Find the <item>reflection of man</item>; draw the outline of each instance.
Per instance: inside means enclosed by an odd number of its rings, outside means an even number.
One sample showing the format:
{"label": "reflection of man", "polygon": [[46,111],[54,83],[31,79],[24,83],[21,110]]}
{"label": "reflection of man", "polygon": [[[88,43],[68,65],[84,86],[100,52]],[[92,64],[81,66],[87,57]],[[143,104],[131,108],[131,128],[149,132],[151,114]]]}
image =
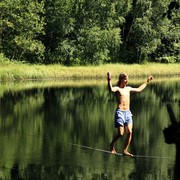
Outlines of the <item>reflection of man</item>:
{"label": "reflection of man", "polygon": [[118,102],[117,108],[115,112],[115,127],[117,128],[118,132],[116,136],[114,136],[112,141],[110,144],[110,149],[111,153],[115,154],[116,153],[115,146],[114,146],[116,141],[124,134],[124,129],[125,127],[126,134],[126,138],[124,148],[124,155],[133,156],[132,154],[128,152],[128,148],[130,144],[132,137],[132,132],[133,124],[132,115],[130,109],[130,92],[141,92],[146,86],[153,78],[152,76],[149,76],[146,82],[141,85],[137,88],[129,87],[131,86],[126,86],[128,83],[128,75],[123,73],[119,75],[119,79],[118,84],[117,86],[112,86],[111,81],[111,75],[108,71],[107,75],[108,85],[110,91],[118,93],[117,94],[117,104]]}

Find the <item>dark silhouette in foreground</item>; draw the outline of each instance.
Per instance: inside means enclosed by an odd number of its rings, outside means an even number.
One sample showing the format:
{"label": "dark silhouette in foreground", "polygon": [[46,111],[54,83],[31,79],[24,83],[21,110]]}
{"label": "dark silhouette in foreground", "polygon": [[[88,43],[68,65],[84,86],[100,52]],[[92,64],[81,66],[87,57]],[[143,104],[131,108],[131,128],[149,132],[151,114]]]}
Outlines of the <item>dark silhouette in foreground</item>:
{"label": "dark silhouette in foreground", "polygon": [[[174,170],[174,178],[175,180],[179,180],[180,178],[180,121],[175,117],[174,113],[170,104],[167,104],[167,110],[170,118],[171,124],[171,125],[163,130],[164,135],[165,139],[165,142],[169,144],[175,144],[176,146],[176,160]],[[180,105],[180,100],[179,102],[179,107]]]}

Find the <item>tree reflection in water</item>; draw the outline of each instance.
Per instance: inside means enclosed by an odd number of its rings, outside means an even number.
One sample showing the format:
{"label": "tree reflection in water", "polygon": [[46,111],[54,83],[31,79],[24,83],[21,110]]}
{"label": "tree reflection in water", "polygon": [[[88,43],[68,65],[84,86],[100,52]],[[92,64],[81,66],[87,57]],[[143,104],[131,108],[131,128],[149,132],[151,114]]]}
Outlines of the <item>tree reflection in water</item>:
{"label": "tree reflection in water", "polygon": [[[152,179],[169,179],[173,176],[175,157],[175,147],[169,146],[164,142],[164,138],[161,130],[168,125],[169,119],[166,107],[166,103],[179,97],[179,91],[180,87],[178,82],[168,81],[164,83],[151,84],[143,93],[133,95],[131,107],[133,113],[134,125],[134,137],[131,146],[133,152],[138,155],[155,156],[160,158],[133,158],[116,156],[96,151],[88,150],[70,145],[70,143],[78,144],[102,149],[109,150],[109,143],[115,130],[113,127],[113,112],[115,109],[115,97],[111,97],[108,93],[106,85],[95,85],[78,87],[70,86],[62,86],[42,88],[33,88],[16,90],[14,87],[10,89],[9,85],[6,91],[0,86],[0,157],[0,179],[40,179],[122,179]],[[121,154],[123,145],[123,141],[119,141],[117,145],[117,149]],[[177,108],[173,108],[175,115],[178,111]],[[172,158],[161,158],[169,156]]]}

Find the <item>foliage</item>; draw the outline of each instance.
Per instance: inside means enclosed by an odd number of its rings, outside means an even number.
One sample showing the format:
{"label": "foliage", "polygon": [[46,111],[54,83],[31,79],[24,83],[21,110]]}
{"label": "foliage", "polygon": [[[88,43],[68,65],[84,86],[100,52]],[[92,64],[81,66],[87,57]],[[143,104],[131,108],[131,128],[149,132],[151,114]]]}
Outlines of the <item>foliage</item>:
{"label": "foliage", "polygon": [[158,47],[155,52],[156,54],[156,58],[157,62],[159,59],[169,59],[165,61],[168,62],[179,62],[180,48],[179,50],[180,44],[180,24],[179,26],[180,18],[180,13],[179,6],[178,2],[173,1],[169,4],[168,9],[166,14],[164,14],[164,20],[163,25],[160,30],[161,34],[161,43]]}
{"label": "foliage", "polygon": [[86,64],[88,63],[93,64],[97,64],[108,63],[110,60],[114,55],[113,54],[114,52],[118,52],[119,48],[119,44],[120,40],[119,33],[120,33],[118,27],[117,29],[103,30],[97,27],[93,27],[93,28],[85,30],[83,30],[80,32],[81,36],[78,40],[79,40],[79,55],[82,60],[81,59],[81,64]]}
{"label": "foliage", "polygon": [[43,19],[42,15],[44,10],[43,7],[43,1],[39,2],[30,0],[5,0],[0,3],[1,18],[0,21],[1,27],[0,31],[1,43],[0,49],[8,58],[23,61],[23,60],[34,63],[42,62],[43,58],[43,54],[45,49],[42,43],[39,38],[39,35],[43,33]]}
{"label": "foliage", "polygon": [[0,53],[0,65],[6,65],[10,63],[9,59],[5,57],[3,53]]}
{"label": "foliage", "polygon": [[163,63],[175,63],[176,62],[176,58],[174,56],[168,57],[164,57],[166,56],[162,57],[161,57],[157,59],[159,61]]}
{"label": "foliage", "polygon": [[179,19],[180,21],[179,1],[175,0],[159,0],[161,1],[149,0],[145,1],[139,0],[115,0],[111,1],[105,0],[38,0],[5,0],[0,2],[0,52],[10,59],[32,63],[60,64],[69,65],[87,65],[92,64],[94,65],[112,62],[137,63],[142,63],[148,60],[159,62],[165,57],[174,58],[165,62],[179,62],[180,30]]}

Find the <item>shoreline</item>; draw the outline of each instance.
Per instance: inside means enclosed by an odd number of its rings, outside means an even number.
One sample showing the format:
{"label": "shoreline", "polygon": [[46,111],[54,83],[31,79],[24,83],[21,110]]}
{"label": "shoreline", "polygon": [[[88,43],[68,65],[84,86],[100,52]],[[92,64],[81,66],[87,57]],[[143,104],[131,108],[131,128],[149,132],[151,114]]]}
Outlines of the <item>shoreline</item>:
{"label": "shoreline", "polygon": [[117,80],[120,73],[123,72],[127,73],[131,79],[138,79],[145,78],[150,75],[151,75],[157,78],[176,78],[180,77],[180,63],[170,64],[150,63],[145,64],[108,64],[96,66],[80,66],[68,67],[60,65],[37,65],[17,64],[13,64],[5,65],[1,66],[0,71],[0,81],[11,81],[34,80],[54,80],[54,79],[66,81],[67,80],[92,80],[90,79],[100,80],[106,78],[107,72],[111,72],[113,79]]}

